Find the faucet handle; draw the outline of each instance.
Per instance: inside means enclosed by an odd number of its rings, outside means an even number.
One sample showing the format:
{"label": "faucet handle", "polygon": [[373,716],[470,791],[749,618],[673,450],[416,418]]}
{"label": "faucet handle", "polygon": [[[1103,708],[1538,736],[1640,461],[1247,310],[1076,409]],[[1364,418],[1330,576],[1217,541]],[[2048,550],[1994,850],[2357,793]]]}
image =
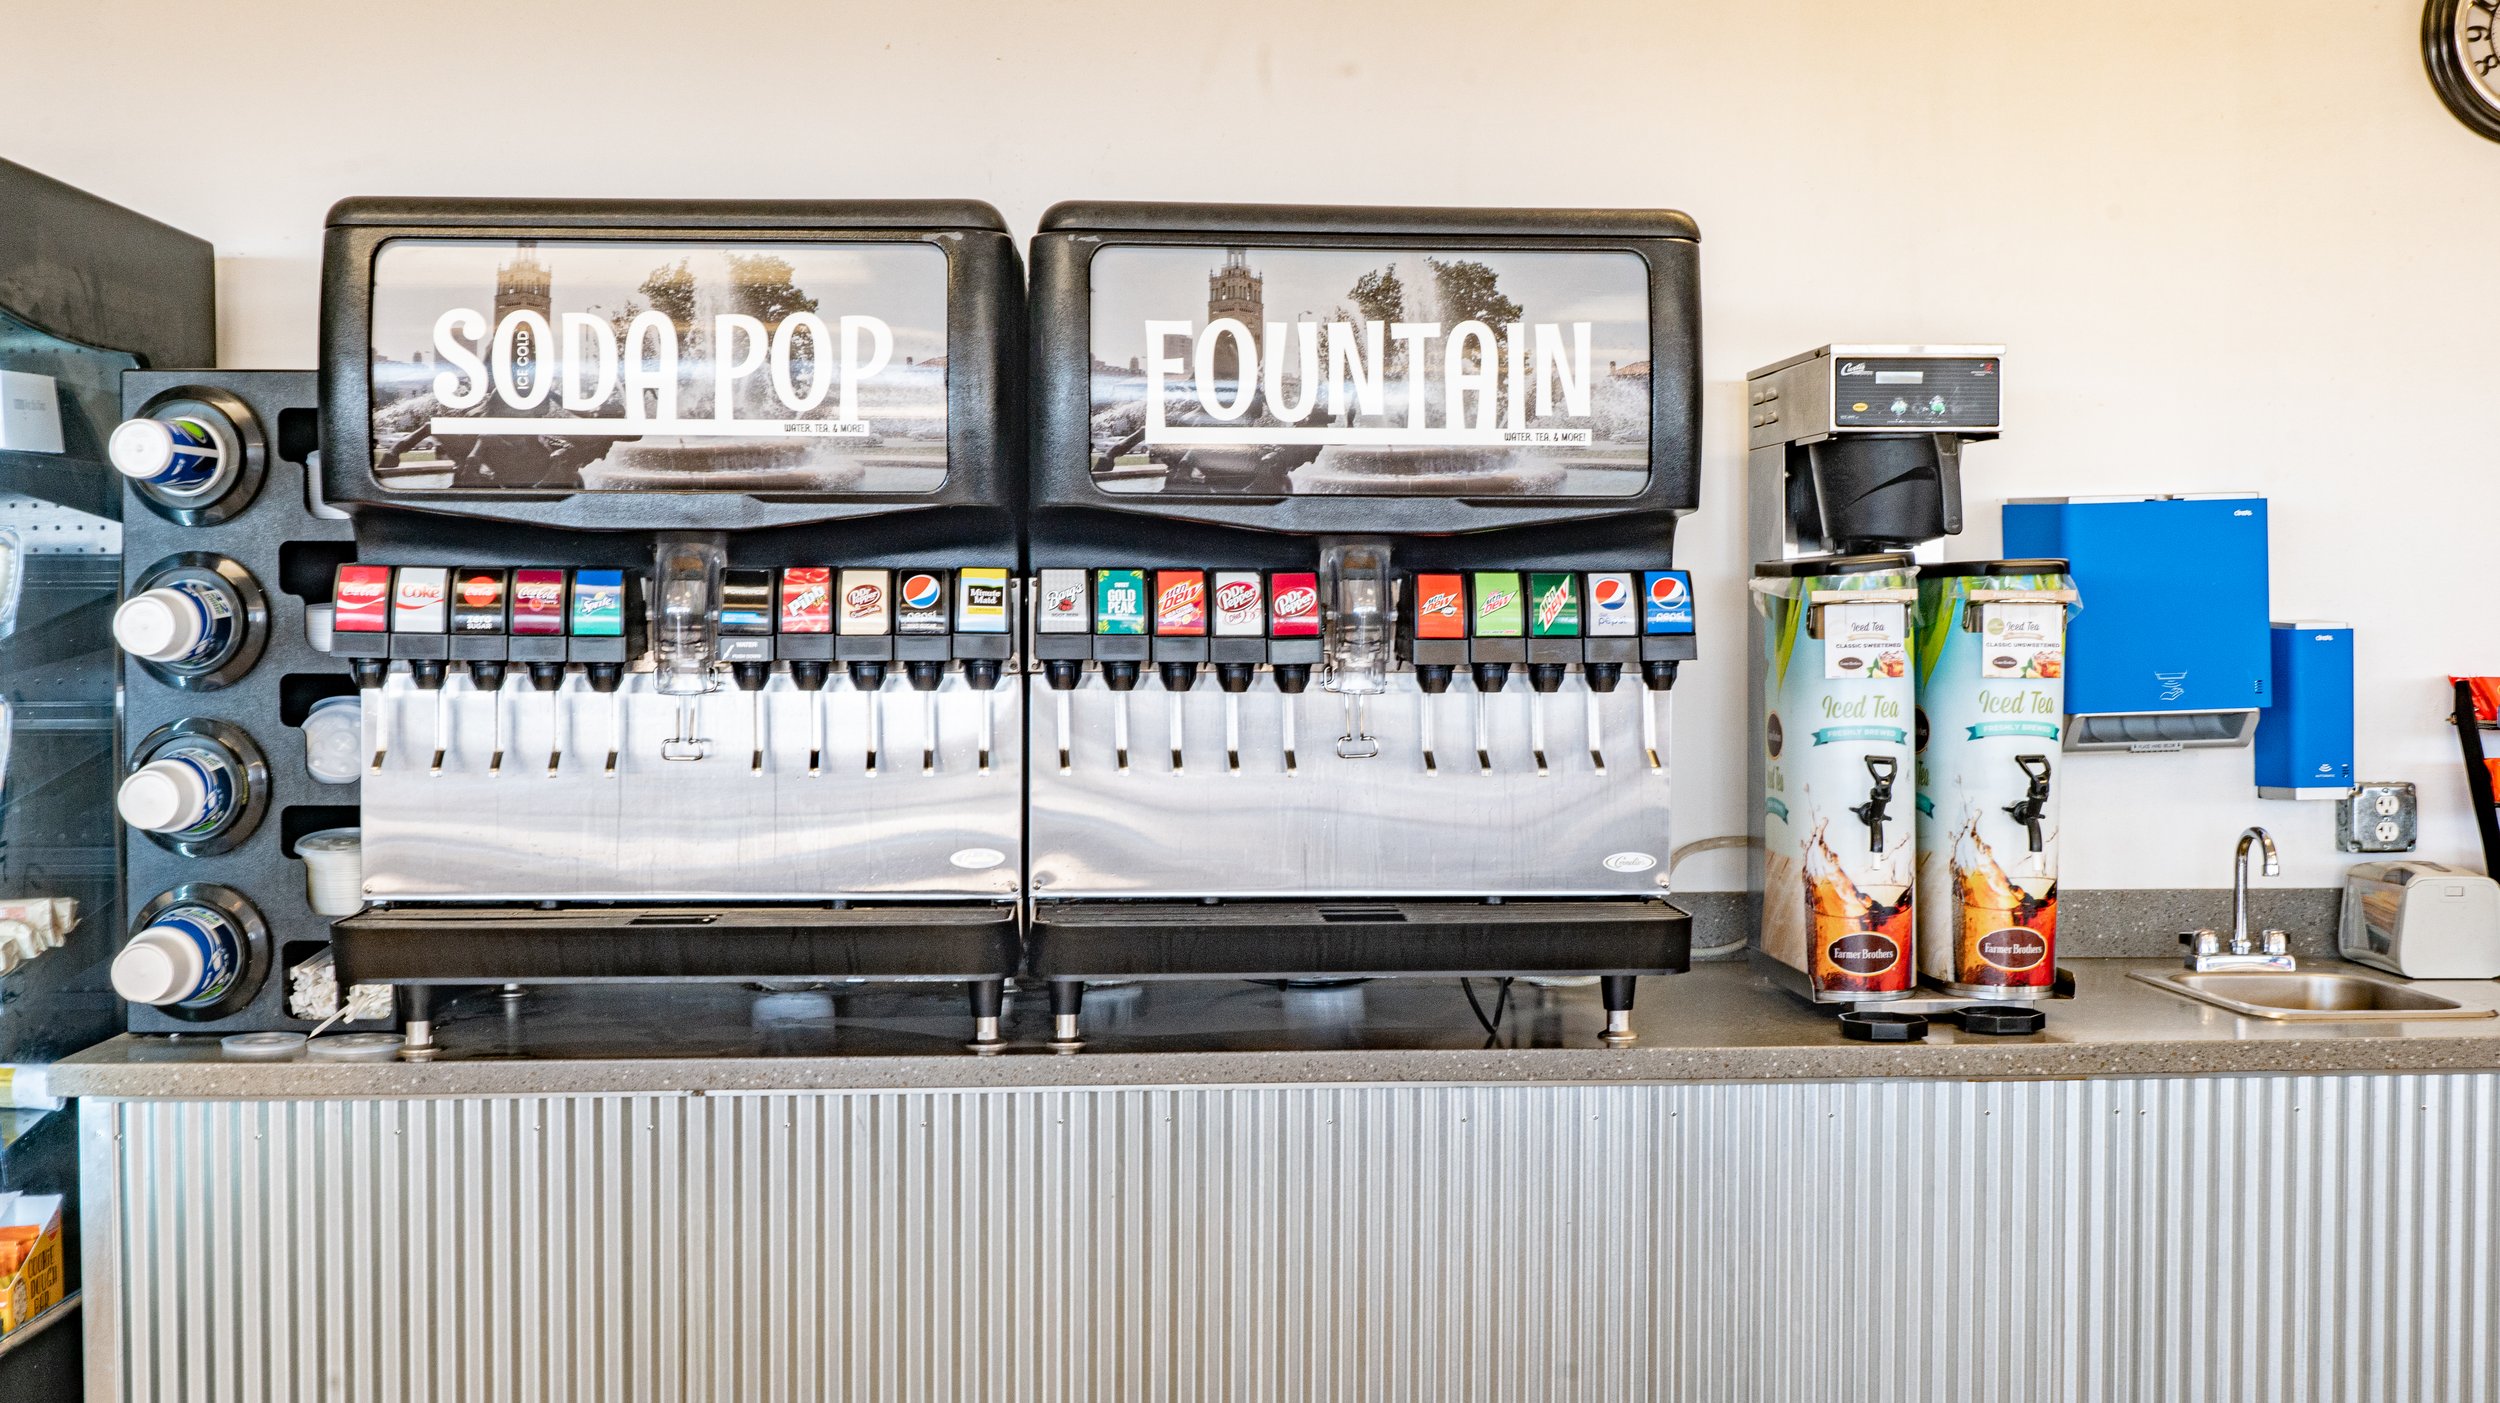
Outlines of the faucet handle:
{"label": "faucet handle", "polygon": [[2182,934],[2181,943],[2190,945],[2193,954],[2200,957],[2218,955],[2221,950],[2221,934],[2210,928],[2201,928],[2195,932]]}
{"label": "faucet handle", "polygon": [[2280,929],[2269,928],[2261,932],[2263,954],[2270,956],[2285,956],[2289,954],[2287,933]]}

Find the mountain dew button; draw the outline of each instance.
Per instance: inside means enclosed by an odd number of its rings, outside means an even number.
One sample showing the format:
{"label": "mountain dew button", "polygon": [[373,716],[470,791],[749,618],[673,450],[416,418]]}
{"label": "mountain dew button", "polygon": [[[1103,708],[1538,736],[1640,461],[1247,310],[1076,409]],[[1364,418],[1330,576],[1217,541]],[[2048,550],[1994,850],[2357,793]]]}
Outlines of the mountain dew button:
{"label": "mountain dew button", "polygon": [[1528,594],[1533,603],[1530,625],[1532,635],[1539,637],[1565,636],[1577,637],[1581,630],[1581,609],[1577,575],[1572,573],[1534,573],[1528,576]]}
{"label": "mountain dew button", "polygon": [[1095,632],[1104,635],[1138,635],[1147,632],[1145,571],[1135,569],[1106,569],[1096,571]]}
{"label": "mountain dew button", "polygon": [[577,637],[621,637],[624,630],[624,571],[616,569],[585,569],[574,571],[571,594],[570,633]]}
{"label": "mountain dew button", "polygon": [[1472,578],[1472,632],[1475,637],[1510,638],[1524,636],[1526,619],[1520,574],[1511,572],[1478,572]]}

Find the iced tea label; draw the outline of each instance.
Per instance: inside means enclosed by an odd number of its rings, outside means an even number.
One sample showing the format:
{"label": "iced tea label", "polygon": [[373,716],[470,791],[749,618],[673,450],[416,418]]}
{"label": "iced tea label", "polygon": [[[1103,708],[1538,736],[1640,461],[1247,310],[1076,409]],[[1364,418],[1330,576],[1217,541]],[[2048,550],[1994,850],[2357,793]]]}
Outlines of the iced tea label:
{"label": "iced tea label", "polygon": [[1902,603],[1833,603],[1819,606],[1823,635],[1823,658],[1827,680],[1875,676],[1896,678],[1908,676],[1907,609]]}
{"label": "iced tea label", "polygon": [[1267,626],[1263,582],[1256,571],[1216,572],[1213,578],[1212,631],[1219,636],[1264,636]]}
{"label": "iced tea label", "polygon": [[1652,333],[1648,267],[1636,254],[1613,250],[1123,246],[1104,248],[1090,263],[1094,480],[1104,492],[1181,494],[1609,497],[1639,494],[1649,478]]}
{"label": "iced tea label", "polygon": [[1270,632],[1273,637],[1317,637],[1321,628],[1321,615],[1316,574],[1308,572],[1279,572],[1271,577]]}
{"label": "iced tea label", "polygon": [[1113,569],[1097,571],[1095,598],[1095,632],[1107,635],[1129,635],[1146,633],[1148,621],[1145,599],[1145,573],[1140,570]]}
{"label": "iced tea label", "polygon": [[783,570],[780,584],[779,631],[786,634],[826,634],[832,630],[832,570],[826,567],[794,567]]}
{"label": "iced tea label", "polygon": [[1037,588],[1036,629],[1042,633],[1084,633],[1090,631],[1090,585],[1086,571],[1079,569],[1045,569],[1039,573]]}
{"label": "iced tea label", "polygon": [[1008,572],[1004,568],[976,567],[957,571],[957,599],[956,630],[965,633],[1005,633],[1008,627]]}
{"label": "iced tea label", "polygon": [[916,240],[805,242],[391,238],[374,257],[369,364],[375,478],[392,491],[669,491],[913,493],[936,491],[946,478],[948,264],[942,249]]}
{"label": "iced tea label", "polygon": [[1991,678],[2025,678],[2062,676],[2065,605],[2053,602],[1991,602],[1978,605],[1982,675]]}

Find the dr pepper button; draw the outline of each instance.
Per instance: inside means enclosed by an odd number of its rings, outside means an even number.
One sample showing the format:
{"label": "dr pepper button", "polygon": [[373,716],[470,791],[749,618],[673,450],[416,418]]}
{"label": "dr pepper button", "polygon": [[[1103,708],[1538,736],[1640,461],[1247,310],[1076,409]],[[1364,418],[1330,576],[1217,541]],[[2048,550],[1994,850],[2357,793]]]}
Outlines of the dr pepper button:
{"label": "dr pepper button", "polygon": [[1965,1033],[2001,1036],[2029,1035],[2041,1031],[2046,1024],[2045,1012],[2037,1007],[2011,1004],[1988,1004],[1964,1007],[1960,1012],[1958,1022]]}
{"label": "dr pepper button", "polygon": [[1928,1020],[1921,1015],[1880,1011],[1854,1011],[1842,1014],[1838,1020],[1843,1036],[1850,1039],[1877,1042],[1906,1042],[1924,1040],[1928,1029]]}

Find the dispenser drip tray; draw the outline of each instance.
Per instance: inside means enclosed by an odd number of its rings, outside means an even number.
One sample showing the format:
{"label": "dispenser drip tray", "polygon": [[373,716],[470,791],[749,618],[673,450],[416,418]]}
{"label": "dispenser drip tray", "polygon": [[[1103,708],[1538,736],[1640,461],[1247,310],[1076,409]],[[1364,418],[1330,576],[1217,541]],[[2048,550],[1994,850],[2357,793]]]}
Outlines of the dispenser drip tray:
{"label": "dispenser drip tray", "polygon": [[1380,977],[1506,974],[1668,974],[1690,968],[1691,924],[1687,913],[1660,900],[1339,900],[1143,901],[1041,902],[1034,911],[1029,972],[1044,979],[1372,976]]}
{"label": "dispenser drip tray", "polygon": [[371,909],[332,924],[332,943],[343,983],[443,984],[555,982],[747,980],[763,978],[996,979],[1014,970],[1018,951],[1014,907],[1007,904],[885,903],[881,904],[601,906],[457,905]]}

